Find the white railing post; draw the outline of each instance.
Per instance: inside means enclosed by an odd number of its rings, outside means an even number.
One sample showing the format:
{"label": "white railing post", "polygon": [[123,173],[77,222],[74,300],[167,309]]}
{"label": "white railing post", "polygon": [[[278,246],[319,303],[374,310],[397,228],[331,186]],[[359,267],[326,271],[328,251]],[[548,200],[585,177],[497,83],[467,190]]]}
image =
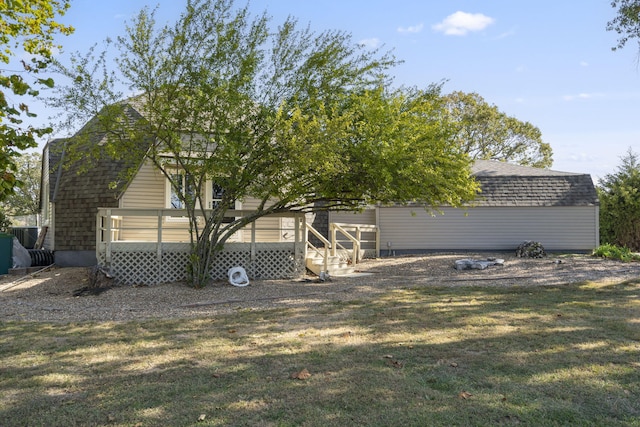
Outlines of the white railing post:
{"label": "white railing post", "polygon": [[163,215],[163,211],[161,210],[156,211],[157,217],[157,244],[156,251],[157,259],[160,263],[162,260],[162,231]]}
{"label": "white railing post", "polygon": [[361,230],[360,226],[357,226],[356,229],[356,239],[358,243],[358,246],[357,251],[354,258],[354,265],[358,262],[360,261],[360,250],[361,234]]}
{"label": "white railing post", "polygon": [[251,222],[251,232],[250,253],[250,258],[252,262],[255,261],[256,257],[256,221]]}
{"label": "white railing post", "polygon": [[111,261],[111,256],[112,252],[111,243],[111,209],[107,209],[106,212],[106,230],[105,232],[107,241],[106,244],[106,250],[105,261],[108,265]]}
{"label": "white railing post", "polygon": [[330,227],[330,234],[331,250],[331,254],[332,256],[336,256],[337,252],[337,240],[336,236],[337,232],[335,225],[336,224],[331,224]]}
{"label": "white railing post", "polygon": [[[307,232],[311,232],[315,236],[317,237],[324,246],[324,250],[322,255],[323,257],[323,271],[327,272],[328,270],[329,248],[330,250],[331,244],[329,240],[328,240],[310,225],[305,223]],[[313,247],[315,251],[319,253],[319,251],[317,248]],[[307,244],[310,244],[307,239]]]}
{"label": "white railing post", "polygon": [[98,208],[98,212],[96,218],[96,257],[99,261],[102,250],[103,238],[102,240],[103,224],[103,219],[102,210]]}
{"label": "white railing post", "polygon": [[296,214],[294,218],[294,257],[297,261],[298,257],[299,253],[300,237],[300,233],[301,219],[300,214]]}

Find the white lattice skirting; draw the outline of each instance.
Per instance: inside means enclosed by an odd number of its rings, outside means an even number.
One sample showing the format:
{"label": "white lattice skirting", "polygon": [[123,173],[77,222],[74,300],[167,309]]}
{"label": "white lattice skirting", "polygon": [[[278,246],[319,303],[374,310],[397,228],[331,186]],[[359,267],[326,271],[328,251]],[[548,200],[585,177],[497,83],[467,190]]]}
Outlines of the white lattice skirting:
{"label": "white lattice skirting", "polygon": [[[189,259],[189,243],[163,243],[160,252],[156,243],[113,242],[111,246],[111,263],[107,266],[106,257],[106,248],[102,247],[97,254],[99,265],[109,268],[111,274],[121,283],[127,285],[141,284],[150,285],[185,280],[187,276],[187,266]],[[227,243],[222,252],[218,253],[213,261],[210,275],[213,280],[226,279],[228,270],[233,267],[240,266],[244,268],[251,279],[275,279],[300,277],[305,272],[304,251],[301,246],[290,243],[255,243],[252,260],[252,246],[248,243]]]}

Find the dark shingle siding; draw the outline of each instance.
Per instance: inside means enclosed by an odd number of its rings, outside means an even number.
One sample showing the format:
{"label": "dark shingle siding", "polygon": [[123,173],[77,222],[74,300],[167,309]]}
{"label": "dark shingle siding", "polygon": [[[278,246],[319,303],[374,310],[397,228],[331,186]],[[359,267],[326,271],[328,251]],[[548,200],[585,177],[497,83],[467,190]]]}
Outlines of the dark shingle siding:
{"label": "dark shingle siding", "polygon": [[95,167],[78,175],[74,167],[63,172],[55,203],[55,219],[56,223],[55,234],[55,250],[95,250],[96,230],[95,226],[97,207],[118,207],[119,203],[116,190],[109,189],[109,184],[115,177],[109,172],[110,166],[102,167],[102,163],[114,160],[106,159],[97,163]]}
{"label": "dark shingle siding", "polygon": [[[51,176],[50,189],[51,199],[55,204],[55,250],[95,250],[96,236],[96,216],[98,207],[118,207],[120,194],[123,190],[124,183],[116,188],[110,188],[113,182],[119,181],[124,170],[130,167],[134,167],[140,163],[141,159],[128,158],[124,160],[115,160],[104,153],[85,171],[78,173],[83,165],[81,160],[62,169],[55,200],[54,195],[58,172],[63,155],[62,147],[66,140],[60,139],[50,142],[50,170]],[[104,134],[97,133],[91,136],[88,144],[95,146],[103,139]],[[126,112],[134,119],[136,114],[134,110],[130,109]],[[91,126],[91,121],[79,133],[90,130]]]}

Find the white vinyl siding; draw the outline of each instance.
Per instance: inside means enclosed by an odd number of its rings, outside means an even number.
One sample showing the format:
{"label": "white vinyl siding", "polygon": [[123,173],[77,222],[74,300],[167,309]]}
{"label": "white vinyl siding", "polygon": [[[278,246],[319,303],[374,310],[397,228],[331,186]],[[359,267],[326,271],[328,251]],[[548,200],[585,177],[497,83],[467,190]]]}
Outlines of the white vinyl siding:
{"label": "white vinyl siding", "polygon": [[[121,199],[120,208],[146,208],[157,209],[166,208],[167,198],[167,181],[163,174],[149,163],[145,163],[134,177]],[[124,217],[120,226],[125,230],[119,236],[121,240],[144,241],[157,241],[157,217]],[[257,240],[263,242],[277,242],[291,240],[294,230],[281,230],[282,218],[262,218],[257,221]],[[163,221],[163,227],[162,240],[166,242],[189,242],[188,221]],[[259,200],[248,198],[237,204],[237,208],[250,210],[258,206]],[[250,241],[251,237],[250,225],[231,241]],[[139,228],[148,228],[148,230],[139,230]],[[207,185],[207,192],[212,188]]]}
{"label": "white vinyl siding", "polygon": [[[293,230],[282,230],[282,218],[273,218],[266,217],[256,220],[256,240],[262,242],[277,242],[290,240],[290,236],[293,232]],[[258,199],[252,198],[248,198],[242,201],[242,208],[245,210],[252,210],[257,208],[260,202]],[[242,232],[243,236],[243,241],[251,241],[251,226],[247,226]]]}
{"label": "white vinyl siding", "polygon": [[[163,174],[149,163],[145,162],[131,182],[121,199],[120,208],[165,208],[166,200],[166,179]],[[123,230],[119,237],[124,240],[139,241],[157,241],[157,217],[123,217],[121,224]],[[173,223],[165,221],[163,227],[162,240],[168,242],[189,242],[188,223],[184,222]]]}
{"label": "white vinyl siding", "polygon": [[513,250],[522,242],[527,240],[540,241],[547,250],[590,250],[598,246],[598,209],[594,206],[587,207],[479,207],[466,209],[442,208],[443,216],[435,211],[433,216],[422,208],[394,207],[380,208],[379,214],[382,250],[389,248],[396,250]]}
{"label": "white vinyl siding", "polygon": [[145,162],[131,182],[120,200],[120,208],[162,208],[165,204],[165,179],[164,175],[150,164]]}

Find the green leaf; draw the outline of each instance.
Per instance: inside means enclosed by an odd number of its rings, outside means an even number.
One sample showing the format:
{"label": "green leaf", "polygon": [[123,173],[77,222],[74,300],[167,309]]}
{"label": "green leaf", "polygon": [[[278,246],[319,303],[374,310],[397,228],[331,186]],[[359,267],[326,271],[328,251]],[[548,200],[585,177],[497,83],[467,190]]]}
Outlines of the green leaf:
{"label": "green leaf", "polygon": [[53,88],[54,86],[54,81],[52,78],[49,78],[45,79],[38,79],[38,82],[50,88]]}

